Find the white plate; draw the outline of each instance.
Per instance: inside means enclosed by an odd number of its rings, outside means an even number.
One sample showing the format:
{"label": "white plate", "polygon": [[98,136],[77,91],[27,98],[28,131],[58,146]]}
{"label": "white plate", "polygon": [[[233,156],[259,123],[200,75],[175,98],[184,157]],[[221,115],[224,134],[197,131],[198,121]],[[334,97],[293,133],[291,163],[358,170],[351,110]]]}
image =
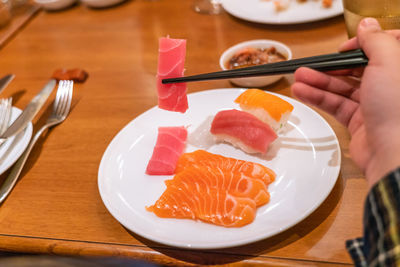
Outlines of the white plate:
{"label": "white plate", "polygon": [[[25,150],[30,141],[32,134],[32,125],[30,122],[25,129],[15,136],[8,138],[6,142],[0,147],[0,174],[6,171],[10,166],[16,162],[16,161]],[[16,107],[12,107],[12,111],[10,124],[17,118],[22,111]]]}
{"label": "white plate", "polygon": [[263,0],[222,0],[222,4],[225,10],[232,15],[245,20],[259,23],[274,24],[288,24],[305,23],[330,18],[342,14],[343,12],[342,0],[333,0],[332,6],[329,8],[323,8],[320,0],[319,1],[309,0],[304,3],[299,3],[295,0],[289,0],[291,1],[288,9],[278,12],[276,11],[272,0],[267,1]]}
{"label": "white plate", "polygon": [[90,7],[97,8],[102,8],[116,5],[126,0],[81,0],[81,2]]}
{"label": "white plate", "polygon": [[34,0],[34,2],[35,2],[45,9],[48,10],[52,11],[61,10],[71,6],[76,2],[78,1],[76,0]]}
{"label": "white plate", "polygon": [[274,170],[277,174],[276,181],[270,185],[271,201],[258,209],[256,219],[249,225],[239,228],[228,228],[191,220],[163,219],[145,210],[145,206],[153,205],[165,189],[164,180],[171,179],[172,176],[153,176],[145,175],[145,170],[152,153],[157,136],[157,127],[188,125],[189,141],[185,151],[189,152],[205,146],[193,145],[199,141],[198,134],[210,120],[219,110],[239,107],[233,100],[245,89],[220,89],[188,94],[189,110],[184,114],[162,110],[155,107],[140,115],[121,130],[112,141],[106,150],[100,164],[98,176],[98,183],[100,194],[105,205],[112,215],[123,225],[130,230],[148,239],[168,245],[187,248],[208,249],[228,247],[246,244],[272,236],[298,223],[315,210],[326,198],[335,184],[340,168],[341,157],[340,148],[335,133],[324,119],[314,111],[301,103],[285,96],[280,97],[293,104],[294,109],[285,134],[280,136],[265,157],[251,156],[227,144],[204,144],[209,152],[260,163]]}

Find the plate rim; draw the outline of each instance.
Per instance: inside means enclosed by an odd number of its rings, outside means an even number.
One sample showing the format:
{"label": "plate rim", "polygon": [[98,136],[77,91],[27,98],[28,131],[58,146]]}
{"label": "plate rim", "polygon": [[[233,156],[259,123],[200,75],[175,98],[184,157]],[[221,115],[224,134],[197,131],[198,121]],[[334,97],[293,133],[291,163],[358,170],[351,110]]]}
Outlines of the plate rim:
{"label": "plate rim", "polygon": [[318,21],[326,20],[343,14],[343,6],[342,9],[332,13],[328,15],[318,16],[312,18],[294,19],[286,21],[272,20],[265,19],[265,20],[254,19],[250,17],[246,16],[245,16],[235,11],[237,10],[232,10],[226,3],[232,0],[222,0],[222,6],[226,12],[233,16],[242,20],[248,21],[250,22],[263,24],[278,25],[284,25],[303,24]]}
{"label": "plate rim", "polygon": [[[1,175],[7,171],[20,157],[26,149],[30,142],[32,137],[33,129],[32,122],[29,122],[25,128],[19,133],[18,134],[11,137],[9,138],[13,138],[12,141],[19,135],[22,135],[22,137],[17,144],[20,145],[20,150],[18,150],[9,162],[5,167],[1,166],[2,164],[0,166],[0,175]],[[16,112],[16,115],[14,121],[22,112],[22,110],[17,107],[13,106],[12,107],[12,113]],[[7,143],[11,140],[6,140]],[[10,126],[12,122],[10,120]],[[3,155],[0,155],[1,159]],[[1,169],[5,168],[2,171]],[[6,148],[9,149],[11,148]]]}
{"label": "plate rim", "polygon": [[[105,166],[105,160],[107,153],[110,153],[113,143],[115,143],[124,130],[140,116],[144,115],[158,106],[155,106],[138,115],[126,124],[113,138],[107,147],[101,159],[98,170],[98,189],[103,203],[112,216],[129,231],[150,241],[166,245],[173,247],[198,250],[201,249],[218,249],[236,247],[254,243],[277,235],[295,226],[308,217],[323,204],[331,193],[337,182],[340,174],[342,159],[340,143],[335,132],[328,122],[316,111],[307,105],[293,98],[281,94],[268,91],[268,93],[281,97],[285,100],[289,99],[291,101],[297,102],[310,112],[311,112],[318,116],[332,133],[334,138],[334,144],[336,145],[338,154],[336,173],[332,177],[333,181],[329,188],[326,190],[326,194],[322,197],[320,202],[316,203],[300,216],[292,223],[280,228],[279,230],[269,235],[261,235],[257,237],[247,238],[240,241],[229,244],[220,244],[220,243],[211,245],[209,244],[204,245],[184,244],[178,244],[175,242],[167,240],[162,240],[147,233],[137,232],[127,223],[123,217],[118,215],[116,211],[117,211],[109,200],[105,199],[105,192],[103,192],[101,177],[101,173]],[[213,89],[194,92],[187,95],[193,95],[207,93],[212,93],[215,91],[219,92],[223,90],[240,91],[246,90],[249,88],[216,88],[218,89]]]}

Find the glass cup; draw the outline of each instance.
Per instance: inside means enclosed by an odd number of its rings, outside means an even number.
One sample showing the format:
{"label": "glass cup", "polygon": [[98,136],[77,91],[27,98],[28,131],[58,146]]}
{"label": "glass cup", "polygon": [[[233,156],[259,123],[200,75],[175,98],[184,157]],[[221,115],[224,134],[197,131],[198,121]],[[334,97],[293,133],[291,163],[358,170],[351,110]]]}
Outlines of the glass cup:
{"label": "glass cup", "polygon": [[11,9],[12,13],[17,9],[18,9],[22,7],[28,3],[28,0],[9,0],[11,4]]}
{"label": "glass cup", "polygon": [[10,4],[8,1],[9,0],[0,0],[0,27],[6,26],[9,23],[11,19]]}
{"label": "glass cup", "polygon": [[355,36],[357,32],[357,27],[359,23],[363,18],[368,17],[372,17],[376,18],[379,22],[383,29],[400,29],[400,0],[343,0],[344,16],[348,34],[350,38]]}
{"label": "glass cup", "polygon": [[200,13],[209,14],[213,14],[213,15],[221,13],[223,9],[222,8],[221,0],[194,0],[193,3],[193,8],[196,12]]}

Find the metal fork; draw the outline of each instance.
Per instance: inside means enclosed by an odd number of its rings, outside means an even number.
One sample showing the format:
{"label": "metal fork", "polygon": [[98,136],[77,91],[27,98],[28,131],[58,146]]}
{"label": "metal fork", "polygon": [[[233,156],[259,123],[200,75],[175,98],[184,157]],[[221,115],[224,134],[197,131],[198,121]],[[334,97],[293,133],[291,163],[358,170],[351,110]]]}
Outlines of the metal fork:
{"label": "metal fork", "polygon": [[0,135],[5,132],[6,129],[8,128],[11,117],[12,103],[12,99],[11,97],[9,98],[0,100]]}
{"label": "metal fork", "polygon": [[73,81],[60,81],[57,91],[56,97],[54,103],[52,112],[44,125],[35,135],[29,144],[27,148],[15,164],[12,169],[9,175],[3,184],[0,189],[0,204],[4,201],[13,188],[17,181],[27,159],[32,149],[36,142],[45,130],[49,128],[59,124],[65,120],[69,112],[71,104],[73,88]]}

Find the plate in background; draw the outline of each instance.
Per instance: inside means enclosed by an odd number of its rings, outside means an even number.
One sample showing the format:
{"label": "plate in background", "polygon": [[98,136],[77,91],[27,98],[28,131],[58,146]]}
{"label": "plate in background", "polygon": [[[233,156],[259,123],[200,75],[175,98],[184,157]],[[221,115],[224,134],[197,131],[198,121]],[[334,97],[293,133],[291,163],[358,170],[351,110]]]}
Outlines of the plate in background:
{"label": "plate in background", "polygon": [[304,3],[300,3],[295,0],[286,0],[291,2],[290,3],[289,7],[285,10],[277,12],[274,6],[274,0],[222,0],[222,4],[225,10],[232,15],[241,19],[253,22],[269,24],[294,24],[303,23],[321,20],[337,16],[344,13],[343,12],[342,0],[332,0],[332,6],[329,8],[322,7],[322,1],[308,0]]}
{"label": "plate in background", "polygon": [[94,8],[103,8],[113,6],[121,3],[125,1],[126,0],[81,0],[81,2],[87,6]]}
{"label": "plate in background", "polygon": [[[14,164],[25,150],[29,143],[31,139],[33,128],[30,122],[25,129],[18,134],[7,139],[0,147],[0,175],[4,172]],[[10,124],[20,115],[22,111],[14,106],[12,109]]]}
{"label": "plate in background", "polygon": [[56,11],[60,10],[65,9],[71,6],[77,2],[77,0],[34,0],[34,2],[41,6],[43,9],[51,11]]}

